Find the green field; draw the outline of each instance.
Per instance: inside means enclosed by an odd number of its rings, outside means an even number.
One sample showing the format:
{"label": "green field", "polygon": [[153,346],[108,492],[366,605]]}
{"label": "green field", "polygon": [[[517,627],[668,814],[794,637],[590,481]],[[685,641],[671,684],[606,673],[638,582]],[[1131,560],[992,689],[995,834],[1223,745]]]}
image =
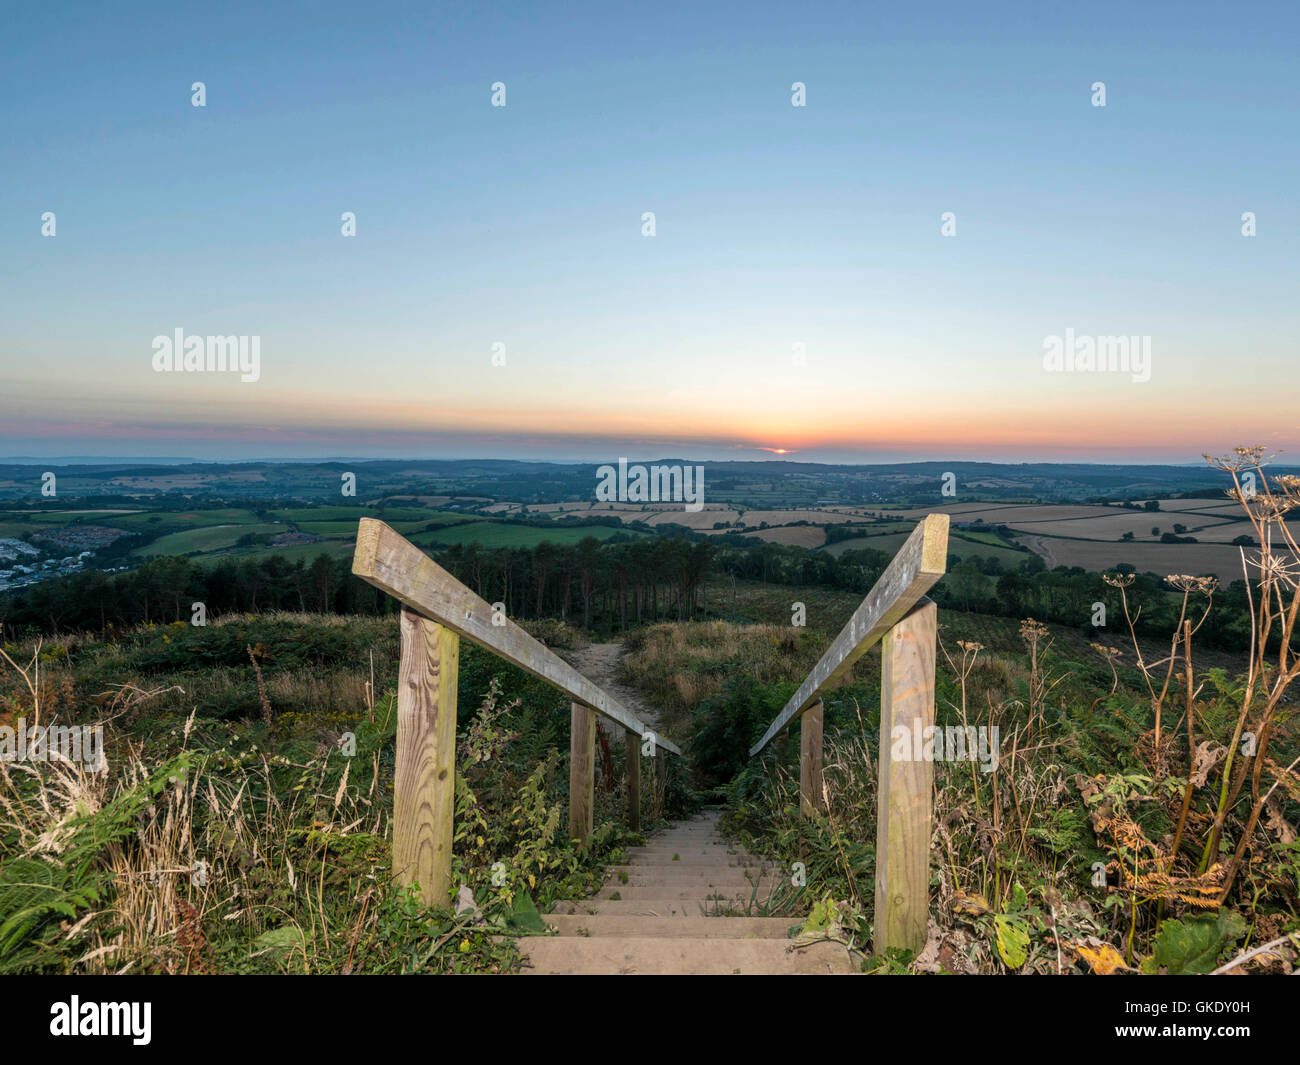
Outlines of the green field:
{"label": "green field", "polygon": [[419,507],[394,507],[380,508],[361,506],[322,506],[279,509],[269,515],[274,520],[296,523],[312,523],[338,521],[349,521],[355,524],[362,517],[377,518],[391,524],[402,522],[460,521],[473,516],[454,513],[447,513]]}
{"label": "green field", "polygon": [[[992,534],[978,532],[968,533],[964,530],[960,533],[950,533],[948,548],[949,556],[989,558],[994,557],[1005,565],[1017,566],[1029,556],[1027,552],[1019,551],[1007,546],[1001,539]],[[892,556],[900,549],[910,533],[897,532],[878,535],[858,537],[828,545],[820,549],[838,557],[847,551],[869,549],[881,551]]]}
{"label": "green field", "polygon": [[98,519],[86,518],[86,524],[99,524],[122,529],[132,532],[148,532],[160,529],[168,531],[233,524],[255,524],[259,519],[253,511],[245,508],[222,508],[218,509],[169,512],[146,512],[124,515],[103,515]]}
{"label": "green field", "polygon": [[879,534],[862,536],[836,542],[818,549],[837,557],[849,551],[865,549],[877,550],[891,555],[895,554],[909,536],[910,532],[884,532]]}
{"label": "green field", "polygon": [[630,531],[608,526],[572,526],[540,527],[484,521],[409,536],[412,542],[424,547],[474,543],[486,548],[507,547],[532,547],[543,542],[561,545],[575,544],[589,536],[603,541],[618,533]]}
{"label": "green field", "polygon": [[[358,519],[349,521],[300,521],[295,523],[300,531],[317,535],[329,539],[355,539],[359,523]],[[392,521],[387,523],[393,528],[404,535],[424,530],[436,521],[422,519],[417,521]]]}
{"label": "green field", "polygon": [[959,531],[955,530],[950,532],[950,538],[974,542],[991,546],[1006,548],[1010,546],[1003,538],[992,532],[982,531],[964,528]]}
{"label": "green field", "polygon": [[275,556],[294,564],[300,560],[309,565],[322,553],[331,558],[351,557],[354,552],[354,545],[352,541],[335,540],[282,547],[262,546],[226,555],[216,554],[197,556],[193,561],[205,565],[214,565],[226,559],[240,560],[263,559]]}
{"label": "green field", "polygon": [[224,550],[234,546],[240,538],[246,535],[264,533],[272,535],[288,531],[286,525],[268,523],[236,524],[224,526],[212,526],[178,532],[163,536],[149,544],[132,551],[134,557],[181,555]]}
{"label": "green field", "polygon": [[79,521],[85,524],[110,524],[127,516],[96,510],[50,510],[46,511],[14,511],[0,512],[0,520],[7,524],[12,523],[28,528],[53,524],[66,524]]}

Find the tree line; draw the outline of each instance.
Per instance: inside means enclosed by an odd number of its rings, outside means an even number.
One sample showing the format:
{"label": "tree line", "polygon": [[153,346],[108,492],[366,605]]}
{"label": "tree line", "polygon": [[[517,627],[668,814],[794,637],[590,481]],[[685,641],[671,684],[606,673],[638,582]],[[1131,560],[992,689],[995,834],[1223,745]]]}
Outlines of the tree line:
{"label": "tree line", "polygon": [[[588,537],[573,545],[485,548],[475,544],[453,546],[435,554],[439,563],[489,603],[498,604],[512,618],[558,618],[598,634],[616,634],[641,624],[724,615],[721,602],[709,610],[708,579],[718,575],[771,584],[825,588],[864,595],[881,575],[893,556],[871,548],[848,551],[836,557],[824,551],[724,537],[683,534],[610,543]],[[89,570],[27,586],[0,598],[0,621],[8,634],[89,631],[192,620],[194,604],[202,603],[206,615],[284,611],[369,615],[394,613],[397,602],[350,574],[351,559],[320,555],[310,562],[270,555],[201,563],[179,555],[148,560],[133,570],[111,574]],[[1019,618],[1029,617],[1091,631],[1096,603],[1104,604],[1107,624],[1096,636],[1124,631],[1118,593],[1097,574],[1063,566],[1049,572],[1036,554],[1011,567],[995,557],[952,555],[947,575],[929,594],[943,608]],[[1197,638],[1205,645],[1235,651],[1249,647],[1249,601],[1243,581],[1216,592],[1215,608]],[[1141,574],[1127,591],[1140,635],[1166,637],[1176,622],[1177,599],[1155,574]]]}
{"label": "tree line", "polygon": [[[165,624],[193,620],[195,603],[208,615],[283,611],[370,615],[395,612],[396,602],[351,574],[351,560],[322,554],[310,563],[273,554],[254,558],[229,557],[213,564],[178,556],[149,559],[132,570],[111,574],[92,569],[30,585],[0,597],[0,622],[11,632],[53,633],[121,628],[143,623]],[[543,542],[537,546],[486,549],[474,544],[453,546],[434,555],[442,565],[489,603],[501,603],[507,616],[518,618],[554,617],[598,631],[617,631],[648,622],[689,619],[702,612],[712,550],[707,542],[667,536],[610,544],[588,536],[573,546]]]}

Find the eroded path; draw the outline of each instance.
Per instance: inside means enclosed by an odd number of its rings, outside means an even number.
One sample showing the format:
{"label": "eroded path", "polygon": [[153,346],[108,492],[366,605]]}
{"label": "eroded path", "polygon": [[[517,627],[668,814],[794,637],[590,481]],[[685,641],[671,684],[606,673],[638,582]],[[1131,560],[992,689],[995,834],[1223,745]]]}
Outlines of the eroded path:
{"label": "eroded path", "polygon": [[647,704],[636,690],[618,679],[618,666],[624,656],[623,644],[618,641],[603,643],[593,643],[580,650],[567,652],[565,656],[575,668],[612,695],[656,731],[661,731],[658,713]]}

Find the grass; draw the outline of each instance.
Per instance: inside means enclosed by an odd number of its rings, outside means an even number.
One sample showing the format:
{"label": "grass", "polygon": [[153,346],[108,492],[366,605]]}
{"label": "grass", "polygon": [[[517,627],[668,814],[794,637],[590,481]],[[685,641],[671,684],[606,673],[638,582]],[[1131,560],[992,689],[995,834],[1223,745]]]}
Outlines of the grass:
{"label": "grass", "polygon": [[[601,884],[604,862],[618,861],[633,840],[615,821],[623,797],[602,781],[595,794],[596,830],[584,849],[565,838],[567,703],[529,676],[499,667],[493,656],[468,646],[462,650],[454,884],[469,888],[477,910],[453,916],[450,901],[426,907],[393,881],[390,869],[397,629],[395,620],[287,614],[218,619],[205,628],[145,626],[110,640],[75,637],[4,645],[0,661],[0,723],[96,724],[104,729],[107,771],[93,774],[76,762],[0,763],[0,973],[388,973],[507,972],[519,965],[512,941],[558,898],[581,898]],[[653,826],[663,812],[652,771],[642,816]],[[246,644],[260,648],[259,667],[247,660]]]}

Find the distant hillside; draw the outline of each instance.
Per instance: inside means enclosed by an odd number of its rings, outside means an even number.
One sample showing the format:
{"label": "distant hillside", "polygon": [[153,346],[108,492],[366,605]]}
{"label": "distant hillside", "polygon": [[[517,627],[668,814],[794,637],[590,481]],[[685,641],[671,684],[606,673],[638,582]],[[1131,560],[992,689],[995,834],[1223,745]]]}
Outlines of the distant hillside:
{"label": "distant hillside", "polygon": [[[393,495],[472,497],[528,503],[555,503],[593,499],[599,464],[486,460],[405,460],[217,463],[151,462],[0,463],[0,500],[48,503],[51,497],[42,494],[43,473],[56,475],[57,498],[132,501],[153,497],[340,502],[344,474],[355,474],[357,500],[374,500]],[[997,500],[1034,502],[1139,499],[1152,496],[1217,495],[1227,486],[1225,475],[1198,465],[1007,464],[949,461],[864,465],[835,465],[782,461],[700,463],[679,457],[656,460],[665,465],[702,465],[705,472],[705,497],[709,502],[791,507],[821,503],[923,505],[950,500]],[[942,492],[945,476],[952,474],[950,495]],[[1276,472],[1300,472],[1300,468],[1273,467]]]}

